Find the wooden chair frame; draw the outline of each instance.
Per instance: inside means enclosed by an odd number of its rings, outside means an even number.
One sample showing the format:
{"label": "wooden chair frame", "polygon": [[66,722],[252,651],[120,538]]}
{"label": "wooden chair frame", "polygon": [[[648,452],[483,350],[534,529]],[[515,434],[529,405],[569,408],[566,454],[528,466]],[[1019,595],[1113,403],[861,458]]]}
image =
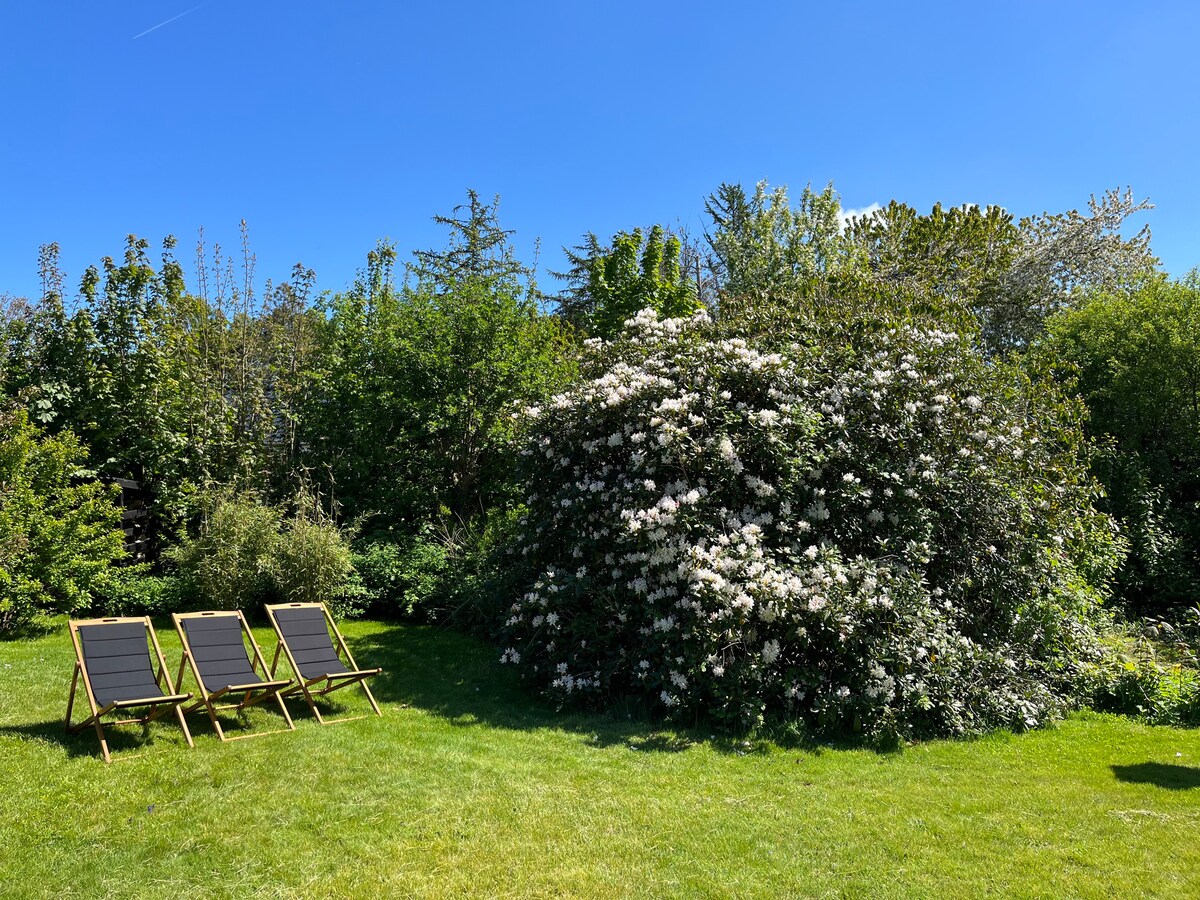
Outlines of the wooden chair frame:
{"label": "wooden chair frame", "polygon": [[[193,697],[190,693],[179,693],[171,682],[164,657],[149,617],[108,617],[88,620],[70,620],[69,627],[76,657],[64,726],[68,734],[77,733],[89,725],[94,725],[105,763],[111,763],[111,756],[101,718],[117,710],[139,707],[150,707],[143,717],[114,720],[109,725],[138,724],[145,726],[174,709],[188,746],[194,748],[194,743],[181,708],[182,704]],[[155,681],[164,692],[164,696],[116,701],[111,702],[102,708],[98,706],[86,665],[78,629],[84,626],[139,623],[144,626],[159,662]],[[81,723],[72,726],[71,720],[77,688],[81,675],[91,715]]]}
{"label": "wooden chair frame", "polygon": [[[294,723],[280,695],[281,691],[292,683],[291,679],[273,680],[273,672],[269,674],[265,661],[242,612],[238,611],[212,611],[172,614],[172,618],[183,648],[177,682],[182,687],[185,668],[190,667],[201,698],[181,712],[186,715],[203,706],[216,733],[222,742],[281,733],[295,729]],[[207,690],[195,659],[183,622],[190,619],[217,618],[237,617],[244,640],[248,640],[253,653],[252,670],[261,667],[264,679],[259,683],[232,685],[211,693]],[[276,700],[288,728],[231,736],[226,735],[216,714],[218,710],[234,710],[239,712],[272,698]],[[215,703],[226,694],[243,693],[241,703],[219,704]]]}
{"label": "wooden chair frame", "polygon": [[[275,673],[281,653],[285,654],[298,684],[281,692],[279,696],[284,697],[298,692],[302,693],[318,722],[323,725],[358,720],[368,716],[349,716],[337,719],[325,719],[316,705],[315,698],[355,683],[360,684],[377,716],[383,715],[365,680],[381,673],[383,668],[363,670],[358,667],[331,615],[323,602],[265,605],[270,620],[276,632],[278,641],[270,671],[272,678]],[[350,671],[304,679],[275,615],[277,610],[312,608],[320,609],[336,643],[336,647],[343,655]],[[324,688],[314,691],[309,689],[321,682],[325,682]]]}

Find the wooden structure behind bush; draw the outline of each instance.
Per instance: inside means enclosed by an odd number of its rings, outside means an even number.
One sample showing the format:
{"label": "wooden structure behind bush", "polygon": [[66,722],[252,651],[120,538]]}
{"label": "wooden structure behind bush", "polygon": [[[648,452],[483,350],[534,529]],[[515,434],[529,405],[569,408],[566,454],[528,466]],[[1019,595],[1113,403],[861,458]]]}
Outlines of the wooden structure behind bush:
{"label": "wooden structure behind bush", "polygon": [[122,564],[129,565],[150,561],[154,558],[150,512],[149,508],[150,492],[139,482],[127,479],[115,478],[104,478],[105,483],[117,484],[121,491],[119,505],[123,507],[122,527],[125,537],[125,548],[129,556]]}

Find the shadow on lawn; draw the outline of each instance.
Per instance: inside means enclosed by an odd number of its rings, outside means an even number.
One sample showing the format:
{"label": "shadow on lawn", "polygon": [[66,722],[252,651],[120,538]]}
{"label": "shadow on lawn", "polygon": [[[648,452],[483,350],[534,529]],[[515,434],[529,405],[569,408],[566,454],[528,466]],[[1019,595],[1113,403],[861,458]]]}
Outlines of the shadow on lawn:
{"label": "shadow on lawn", "polygon": [[[115,725],[108,719],[102,721],[109,747],[115,762],[122,753],[127,757],[154,750],[157,742],[163,748],[184,744],[183,734],[173,714],[168,714],[146,727],[135,724]],[[8,736],[50,744],[63,748],[69,757],[92,756],[101,757],[99,744],[93,725],[74,733],[66,733],[62,719],[17,725],[0,726],[0,736]],[[268,716],[276,721],[257,715],[255,722],[249,724],[230,711],[219,711],[218,718],[228,737],[286,728],[282,716],[268,710]],[[194,737],[216,736],[209,719],[202,711],[187,715],[188,728]],[[339,715],[345,712],[344,706],[319,698],[317,704],[323,715]],[[305,704],[302,712],[293,705],[289,710],[295,719],[297,713],[312,715]],[[77,713],[76,722],[82,720]]]}
{"label": "shadow on lawn", "polygon": [[1111,769],[1118,780],[1125,782],[1151,784],[1171,790],[1186,790],[1200,788],[1200,769],[1193,767],[1151,762],[1129,765],[1112,765]]}
{"label": "shadow on lawn", "polygon": [[[665,724],[652,718],[640,704],[616,705],[602,712],[559,711],[531,696],[521,686],[514,671],[501,665],[493,648],[483,642],[457,632],[425,626],[390,626],[367,635],[345,635],[359,666],[382,666],[383,673],[370,681],[372,691],[381,702],[404,704],[438,715],[454,724],[466,727],[482,723],[512,730],[557,729],[578,734],[593,747],[624,745],[639,751],[675,753],[701,742],[721,752],[742,755],[766,750],[767,741],[727,735],[698,723],[691,728]],[[772,736],[772,743],[819,752],[842,744],[812,741],[801,736]]]}
{"label": "shadow on lawn", "polygon": [[[101,750],[94,728],[90,726],[75,734],[65,733],[61,718],[52,721],[15,725],[0,726],[0,735],[53,745],[64,749],[69,757],[83,757],[94,756],[97,760],[101,760]],[[180,745],[185,745],[182,732],[177,723],[173,720],[166,722],[156,722],[148,730],[136,725],[115,726],[105,723],[105,735],[114,760],[120,758],[119,754],[135,755],[156,749],[156,743],[161,748],[174,747],[174,742],[170,740],[162,741],[161,729],[173,727]]]}

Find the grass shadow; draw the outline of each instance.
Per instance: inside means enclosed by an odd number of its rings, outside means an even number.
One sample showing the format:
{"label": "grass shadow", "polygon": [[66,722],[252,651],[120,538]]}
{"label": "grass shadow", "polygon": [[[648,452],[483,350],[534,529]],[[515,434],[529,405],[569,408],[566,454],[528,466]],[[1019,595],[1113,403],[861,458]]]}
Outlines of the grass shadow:
{"label": "grass shadow", "polygon": [[[102,758],[100,745],[92,725],[76,733],[66,733],[61,718],[50,721],[0,726],[0,736],[9,736],[22,740],[45,744],[61,748],[71,758],[93,756],[98,759]],[[168,722],[155,722],[148,729],[138,725],[115,725],[104,723],[105,734],[114,762],[123,754],[137,755],[153,749],[159,729],[173,726],[183,742],[182,732],[175,720]]]}
{"label": "grass shadow", "polygon": [[[252,736],[265,731],[281,730],[287,727],[284,718],[273,703],[269,706],[261,703],[244,710],[222,709],[216,711],[216,717],[227,737]],[[202,706],[187,714],[188,727],[193,736],[208,735],[218,737],[207,713]],[[340,708],[318,702],[322,715],[338,712]],[[299,710],[292,708],[293,719]],[[303,710],[307,714],[309,710],[305,703]]]}
{"label": "grass shadow", "polygon": [[555,729],[578,734],[592,747],[624,746],[643,752],[679,753],[698,743],[732,756],[766,752],[771,745],[813,752],[869,746],[852,738],[822,740],[793,729],[754,736],[730,734],[699,720],[689,724],[665,723],[638,700],[619,700],[599,711],[560,710],[528,693],[513,670],[498,663],[496,650],[481,640],[451,630],[429,626],[387,625],[364,635],[345,634],[357,662],[362,666],[382,666],[383,673],[369,682],[379,701],[412,706],[465,727],[482,724],[513,730]]}
{"label": "grass shadow", "polygon": [[1129,783],[1150,784],[1170,790],[1187,790],[1200,788],[1200,768],[1152,762],[1145,762],[1131,765],[1114,765],[1110,767],[1117,780]]}

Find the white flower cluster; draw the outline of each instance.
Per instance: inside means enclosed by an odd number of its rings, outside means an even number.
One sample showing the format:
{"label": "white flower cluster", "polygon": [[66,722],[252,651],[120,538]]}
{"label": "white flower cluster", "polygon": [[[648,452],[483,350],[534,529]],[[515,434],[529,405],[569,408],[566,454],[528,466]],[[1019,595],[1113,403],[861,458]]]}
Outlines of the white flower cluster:
{"label": "white flower cluster", "polygon": [[762,352],[741,339],[712,337],[707,316],[662,321],[647,309],[629,321],[623,339],[588,347],[591,379],[527,413],[533,437],[522,452],[529,510],[519,544],[519,561],[531,571],[529,588],[507,611],[502,657],[559,700],[631,691],[656,699],[667,711],[701,711],[743,726],[776,711],[830,727],[858,720],[864,727],[956,732],[1042,720],[1061,704],[1062,692],[1045,685],[1063,647],[1087,634],[1082,608],[1063,613],[1063,585],[1077,577],[1067,548],[1080,539],[1091,511],[1073,470],[1054,475],[1059,460],[1020,404],[993,401],[989,370],[963,337],[936,329],[892,328],[840,359],[798,344],[779,352]]}

